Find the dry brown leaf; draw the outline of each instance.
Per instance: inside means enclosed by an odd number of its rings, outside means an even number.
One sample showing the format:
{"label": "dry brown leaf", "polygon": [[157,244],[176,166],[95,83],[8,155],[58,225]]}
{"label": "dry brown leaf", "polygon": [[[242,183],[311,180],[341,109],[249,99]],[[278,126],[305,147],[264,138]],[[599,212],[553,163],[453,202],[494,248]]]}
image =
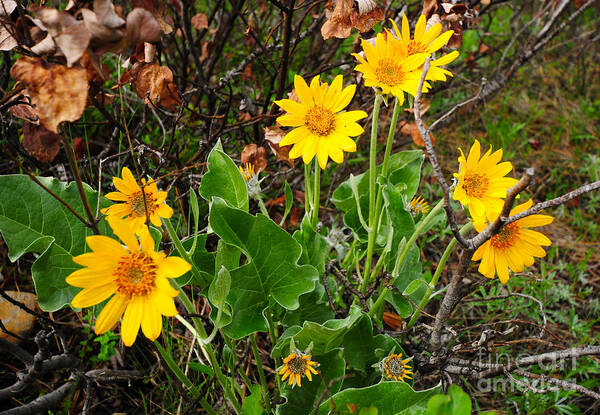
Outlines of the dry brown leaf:
{"label": "dry brown leaf", "polygon": [[51,35],[47,33],[47,36],[37,44],[30,48],[32,52],[33,52],[39,55],[44,55],[54,53],[55,49],[56,49],[56,45]]}
{"label": "dry brown leaf", "polygon": [[[412,139],[415,144],[422,147],[426,144],[425,143],[419,131],[418,127],[414,121],[412,122],[404,122],[401,126],[400,132],[405,135],[409,135]],[[436,141],[432,133],[430,131],[429,135],[433,145]],[[424,124],[425,128],[428,126]]]}
{"label": "dry brown leaf", "polygon": [[399,330],[402,328],[403,320],[401,316],[395,313],[389,312],[387,312],[387,311],[383,313],[383,322],[393,330]]}
{"label": "dry brown leaf", "polygon": [[120,17],[116,12],[114,6],[110,0],[94,0],[93,7],[94,12],[97,16],[98,21],[105,26],[111,29],[115,29],[123,26],[126,24],[125,20]]}
{"label": "dry brown leaf", "polygon": [[0,0],[0,16],[10,16],[11,13],[16,9],[17,5],[16,1],[10,0]]}
{"label": "dry brown leaf", "polygon": [[145,99],[148,105],[152,105],[147,99],[151,99],[153,104],[169,109],[174,110],[181,102],[176,86],[173,82],[173,75],[171,70],[166,66],[161,66],[155,63],[136,62],[131,69],[124,74],[120,81],[121,84],[131,82],[134,90],[138,96]]}
{"label": "dry brown leaf", "polygon": [[39,124],[39,119],[34,109],[31,104],[31,98],[29,96],[26,89],[21,92],[22,98],[16,97],[20,101],[29,102],[30,104],[21,104],[15,105],[10,107],[9,110],[13,116],[17,117],[36,124]]}
{"label": "dry brown leaf", "polygon": [[208,19],[205,13],[199,13],[192,17],[191,22],[192,24],[197,30],[208,29]]}
{"label": "dry brown leaf", "polygon": [[13,37],[8,29],[8,25],[0,24],[0,51],[9,51],[18,46],[17,40]]}
{"label": "dry brown leaf", "polygon": [[333,37],[340,38],[346,38],[350,36],[352,28],[356,28],[361,32],[367,31],[384,18],[383,8],[377,7],[375,2],[371,0],[360,0],[358,5],[352,0],[337,0],[335,7],[329,18],[321,28],[321,34],[325,40]]}
{"label": "dry brown leaf", "polygon": [[423,9],[421,13],[425,15],[427,19],[431,18],[432,15],[436,13],[438,7],[437,2],[437,0],[424,0],[423,3]]}
{"label": "dry brown leaf", "polygon": [[[37,317],[28,313],[19,307],[11,303],[3,297],[0,297],[0,320],[8,331],[17,335],[23,337],[33,328]],[[12,299],[22,303],[29,308],[36,311],[38,308],[35,295],[31,293],[12,291],[4,291]],[[14,343],[18,343],[19,339],[12,336],[0,329],[0,338]]]}
{"label": "dry brown leaf", "polygon": [[127,16],[126,29],[126,37],[128,45],[135,45],[144,42],[155,43],[160,41],[163,31],[159,23],[150,12],[142,8],[136,8]]}
{"label": "dry brown leaf", "polygon": [[385,15],[383,9],[379,7],[375,7],[375,8],[363,14],[353,11],[350,16],[353,27],[357,29],[361,32],[368,32],[371,28],[384,19]]}
{"label": "dry brown leaf", "polygon": [[34,22],[41,28],[49,33],[58,47],[67,59],[67,66],[71,66],[82,57],[90,41],[91,37],[83,21],[79,21],[66,12],[47,7],[31,6],[28,8],[41,23]]}
{"label": "dry brown leaf", "polygon": [[201,45],[201,53],[199,58],[200,62],[202,62],[206,60],[210,57],[210,52],[212,48],[213,42],[207,41],[209,42],[202,42]]}
{"label": "dry brown leaf", "polygon": [[265,138],[276,157],[277,161],[283,161],[293,168],[294,166],[294,160],[289,158],[289,152],[292,146],[280,146],[279,143],[287,133],[277,126],[272,127],[264,127]]}
{"label": "dry brown leaf", "polygon": [[23,140],[22,144],[27,153],[42,162],[48,163],[52,162],[60,150],[61,137],[57,134],[48,130],[43,126],[25,122],[23,126]]}
{"label": "dry brown leaf", "polygon": [[88,89],[87,71],[83,68],[69,68],[65,66],[46,62],[39,58],[27,57],[20,57],[10,70],[12,77],[22,82],[26,87],[41,123],[50,131],[58,133],[58,125],[64,121],[76,121],[81,117],[87,101]]}
{"label": "dry brown leaf", "polygon": [[81,9],[81,13],[83,17],[83,21],[89,33],[90,33],[92,42],[101,44],[119,41],[124,35],[123,31],[108,27],[100,22],[96,13],[88,9]]}
{"label": "dry brown leaf", "polygon": [[262,171],[266,168],[267,164],[267,159],[266,152],[265,148],[256,144],[252,143],[245,146],[241,154],[241,161],[244,166],[247,163],[251,163],[254,167],[256,172]]}

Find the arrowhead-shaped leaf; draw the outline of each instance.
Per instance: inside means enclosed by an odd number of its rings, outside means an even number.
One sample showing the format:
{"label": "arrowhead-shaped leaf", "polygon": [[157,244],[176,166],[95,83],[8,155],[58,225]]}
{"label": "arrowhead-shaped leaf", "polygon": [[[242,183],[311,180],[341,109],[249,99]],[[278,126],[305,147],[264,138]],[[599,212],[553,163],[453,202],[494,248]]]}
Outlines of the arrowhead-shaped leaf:
{"label": "arrowhead-shaped leaf", "polygon": [[[25,175],[7,175],[0,178],[0,230],[9,249],[9,259],[14,262],[24,254],[32,252],[39,254],[32,267],[32,275],[40,307],[46,311],[55,311],[68,304],[79,289],[66,284],[65,277],[80,267],[72,261],[72,257],[83,253],[88,249],[84,238],[93,232],[74,216],[65,206]],[[40,182],[66,202],[81,215],[85,217],[84,210],[75,183],[66,184],[53,178],[39,177]],[[95,207],[97,200],[97,193],[88,186],[84,185],[90,205]],[[98,224],[102,234],[111,235],[112,233],[106,222],[102,221]],[[109,205],[108,201],[102,199],[103,207]]]}
{"label": "arrowhead-shaped leaf", "polygon": [[299,306],[298,297],[313,290],[318,274],[315,268],[310,265],[299,266],[297,262],[301,254],[301,247],[289,234],[264,215],[253,216],[239,209],[230,207],[223,199],[213,198],[210,209],[209,222],[212,229],[224,242],[240,249],[246,257],[246,263],[236,269],[230,269],[231,279],[231,290],[227,299],[233,310],[233,321],[223,330],[229,335],[235,338],[241,338],[257,331],[268,331],[268,326],[263,314],[271,298],[286,309],[293,310]]}

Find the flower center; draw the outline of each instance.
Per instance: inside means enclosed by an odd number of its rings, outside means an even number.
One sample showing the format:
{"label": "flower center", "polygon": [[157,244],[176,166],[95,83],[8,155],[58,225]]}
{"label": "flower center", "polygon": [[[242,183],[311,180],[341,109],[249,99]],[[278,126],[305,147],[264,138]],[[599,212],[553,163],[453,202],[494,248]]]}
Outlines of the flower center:
{"label": "flower center", "polygon": [[316,106],[308,110],[305,119],[305,126],[314,134],[320,136],[327,136],[332,133],[335,127],[335,116],[333,112],[322,107]]}
{"label": "flower center", "polygon": [[154,212],[156,199],[146,189],[145,195],[140,191],[133,194],[130,199],[130,203],[132,212],[134,216],[146,216],[146,207],[149,215]]}
{"label": "flower center", "polygon": [[484,175],[473,174],[471,175],[466,175],[463,180],[463,187],[468,196],[472,197],[479,198],[483,196],[488,187],[489,179]]}
{"label": "flower center", "polygon": [[511,223],[505,226],[504,226],[502,230],[491,238],[490,241],[491,246],[495,248],[504,250],[510,248],[518,238],[519,232],[519,226],[515,223]]}
{"label": "flower center", "polygon": [[408,55],[410,55],[418,53],[422,53],[426,52],[427,46],[420,42],[413,40],[411,40],[408,44]]}
{"label": "flower center", "polygon": [[114,281],[117,286],[117,290],[119,293],[131,296],[142,296],[148,294],[154,286],[156,275],[156,265],[152,259],[143,253],[131,253],[120,258],[117,269],[114,273],[115,280]]}
{"label": "flower center", "polygon": [[384,84],[392,87],[397,85],[401,83],[404,77],[404,72],[401,66],[395,64],[393,60],[389,59],[384,59],[380,61],[379,60],[379,64],[375,71],[376,76],[378,81]]}
{"label": "flower center", "polygon": [[401,356],[393,354],[387,358],[385,362],[386,373],[390,379],[392,377],[398,378],[403,376],[406,370],[406,366],[401,362]]}
{"label": "flower center", "polygon": [[298,374],[304,374],[307,368],[307,364],[306,360],[302,358],[303,357],[297,355],[297,356],[292,359],[288,362],[288,366],[291,373],[295,375]]}

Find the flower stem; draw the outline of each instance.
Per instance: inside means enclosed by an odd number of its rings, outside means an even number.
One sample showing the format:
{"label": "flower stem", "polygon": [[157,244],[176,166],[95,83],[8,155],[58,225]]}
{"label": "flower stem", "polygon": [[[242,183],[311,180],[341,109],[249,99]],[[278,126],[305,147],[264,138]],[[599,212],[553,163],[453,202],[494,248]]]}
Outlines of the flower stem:
{"label": "flower stem", "polygon": [[[408,241],[407,241],[402,250],[398,255],[394,269],[392,273],[392,278],[389,284],[393,285],[395,280],[398,276],[398,273],[405,258],[409,250],[424,230],[443,207],[444,200],[440,200],[432,210],[421,220]],[[388,291],[387,287],[383,289],[368,314],[372,317],[376,315],[383,304]]]}
{"label": "flower stem", "polygon": [[171,355],[167,352],[159,342],[155,340],[154,342],[155,346],[161,357],[166,364],[177,379],[191,391],[194,397],[200,399],[200,403],[203,408],[207,414],[216,415],[216,413],[204,397],[200,397],[201,392],[185,374],[173,359]]}
{"label": "flower stem", "polygon": [[[378,122],[380,109],[382,100],[382,96],[376,92],[374,103],[372,117],[371,139],[370,146],[369,181],[369,228],[367,251],[367,255],[365,259],[364,269],[363,273],[364,277],[361,289],[362,293],[366,289],[366,285],[370,275],[370,268],[375,245],[376,232],[375,228],[376,224],[375,204],[376,200],[376,155],[378,132]],[[356,207],[360,210],[360,205]]]}
{"label": "flower stem", "polygon": [[315,230],[318,223],[319,214],[320,194],[320,173],[321,169],[315,156],[314,166],[315,164],[314,183],[313,195],[314,199],[312,215],[312,222],[311,220],[312,225]]}
{"label": "flower stem", "polygon": [[[269,413],[271,409],[270,404],[269,390],[267,385],[266,378],[262,364],[256,340],[255,333],[249,336],[251,341],[251,345],[259,375],[259,377],[263,391],[262,395],[263,395],[266,412]],[[277,377],[277,373],[275,373],[275,377]]]}
{"label": "flower stem", "polygon": [[[407,332],[411,328],[412,328],[421,315],[421,312],[431,299],[431,295],[440,277],[446,263],[454,247],[457,243],[457,239],[453,237],[444,251],[439,263],[424,296],[420,302],[418,307],[413,314],[404,331]],[[472,229],[472,223],[468,222],[459,231],[463,236]]]}
{"label": "flower stem", "polygon": [[[265,313],[268,322],[269,330],[269,334],[272,346],[272,350],[277,343],[278,334],[269,309]],[[278,358],[273,357],[274,362],[275,374],[274,375],[277,387],[274,393],[273,401],[278,403],[279,399],[280,393],[282,387],[280,378],[276,372],[276,369],[281,366]]]}
{"label": "flower stem", "polygon": [[313,201],[311,197],[310,178],[310,168],[308,164],[305,164],[304,167],[305,187],[304,185],[305,191],[305,214],[309,214],[309,218],[312,218],[312,205]]}
{"label": "flower stem", "polygon": [[209,284],[202,275],[188,253],[183,246],[173,226],[168,218],[162,218],[163,223],[179,255],[189,263],[192,267],[192,272],[197,281],[200,281],[207,286]]}
{"label": "flower stem", "polygon": [[258,196],[259,197],[256,197],[257,202],[258,202],[261,213],[268,217],[269,217],[269,215],[263,200],[262,201],[262,197]]}

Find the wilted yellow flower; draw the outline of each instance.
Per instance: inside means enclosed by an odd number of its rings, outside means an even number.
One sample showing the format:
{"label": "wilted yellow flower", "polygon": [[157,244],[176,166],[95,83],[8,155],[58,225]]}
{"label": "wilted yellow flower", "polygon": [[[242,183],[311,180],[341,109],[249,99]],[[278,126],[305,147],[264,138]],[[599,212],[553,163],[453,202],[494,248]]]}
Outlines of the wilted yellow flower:
{"label": "wilted yellow flower", "polygon": [[295,127],[280,141],[279,146],[294,145],[289,153],[289,158],[294,159],[302,156],[304,163],[308,164],[316,156],[321,169],[325,169],[329,157],[338,164],[343,162],[343,152],[356,152],[356,144],[352,137],[362,134],[364,130],[356,121],[368,117],[364,111],[341,111],[348,106],[355,93],[356,85],[351,85],[342,89],[343,78],[339,74],[330,85],[319,81],[319,75],[313,78],[309,87],[302,77],[296,75],[294,79],[294,86],[300,102],[288,99],[274,101],[288,113],[277,118],[277,122],[286,127]]}
{"label": "wilted yellow flower", "polygon": [[393,353],[380,362],[380,370],[384,378],[391,380],[400,381],[405,382],[405,379],[411,379],[411,375],[414,375],[409,364],[410,358],[402,359],[402,353],[395,354]]}
{"label": "wilted yellow flower", "polygon": [[420,196],[416,196],[411,200],[410,205],[410,209],[414,212],[419,213],[426,214],[430,209],[429,203]]}
{"label": "wilted yellow flower", "polygon": [[[547,215],[533,214],[504,226],[501,231],[477,249],[472,257],[474,261],[481,260],[478,270],[488,278],[493,278],[497,274],[503,285],[509,280],[509,268],[514,272],[522,272],[525,266],[532,266],[535,257],[543,257],[547,254],[542,247],[551,245],[551,240],[541,233],[527,228],[548,225],[553,221],[553,217]],[[527,210],[534,203],[530,200],[513,208],[510,213],[511,216]],[[489,224],[485,221],[474,221],[474,227],[479,232],[483,231]],[[490,222],[494,221],[498,215],[489,218]]]}
{"label": "wilted yellow flower", "polygon": [[487,213],[487,218],[500,213],[508,190],[516,184],[518,180],[504,176],[512,170],[512,164],[508,162],[499,163],[503,153],[501,149],[492,153],[492,147],[480,158],[481,154],[479,141],[475,140],[467,159],[460,148],[461,155],[458,159],[459,163],[459,172],[453,174],[458,181],[452,197],[464,206],[468,206],[470,213],[474,220],[484,221]]}
{"label": "wilted yellow flower", "polygon": [[118,191],[106,194],[107,198],[114,201],[125,202],[123,203],[116,203],[100,211],[110,218],[115,218],[120,219],[125,217],[125,221],[130,223],[136,232],[141,232],[145,225],[147,215],[153,225],[158,227],[162,226],[161,218],[170,218],[173,214],[173,210],[165,202],[167,196],[167,192],[158,190],[156,183],[151,179],[148,183],[145,178],[141,180],[142,184],[144,190],[139,186],[128,167],[123,167],[122,172],[122,178],[113,177],[113,183]]}
{"label": "wilted yellow flower", "polygon": [[[383,94],[393,94],[399,101],[401,105],[404,101],[404,92],[416,95],[421,76],[420,68],[430,53],[408,54],[407,44],[402,42],[395,38],[388,32],[385,36],[380,33],[376,36],[375,45],[361,38],[361,43],[364,53],[364,57],[359,54],[353,54],[360,63],[354,69],[363,73],[365,86],[379,88]],[[425,82],[423,90],[430,86]]]}
{"label": "wilted yellow flower", "polygon": [[113,328],[122,316],[121,335],[124,344],[129,347],[135,342],[140,326],[145,336],[152,340],[158,337],[162,329],[162,316],[173,316],[178,314],[173,299],[180,293],[170,285],[168,279],[179,277],[191,269],[191,265],[180,257],[168,257],[162,252],[155,252],[153,240],[147,227],[143,227],[139,233],[139,241],[130,223],[114,218],[108,222],[121,242],[106,236],[96,235],[87,237],[86,241],[92,252],[74,257],[73,261],[85,267],[75,271],[66,277],[66,282],[73,286],[83,288],[71,301],[71,306],[79,308],[90,307],[111,298],[99,314],[95,327],[95,334],[101,334]]}
{"label": "wilted yellow flower", "polygon": [[296,384],[301,388],[301,377],[305,374],[309,381],[312,381],[312,374],[316,374],[318,373],[313,366],[315,366],[319,363],[310,360],[311,356],[309,355],[304,355],[299,352],[297,353],[290,353],[283,361],[284,365],[278,372],[282,377],[282,381],[284,381],[289,377],[288,382],[293,388]]}
{"label": "wilted yellow flower", "polygon": [[243,178],[246,183],[251,178],[253,177],[255,172],[253,164],[248,162],[249,163],[246,163],[244,167],[240,166],[238,167]]}

